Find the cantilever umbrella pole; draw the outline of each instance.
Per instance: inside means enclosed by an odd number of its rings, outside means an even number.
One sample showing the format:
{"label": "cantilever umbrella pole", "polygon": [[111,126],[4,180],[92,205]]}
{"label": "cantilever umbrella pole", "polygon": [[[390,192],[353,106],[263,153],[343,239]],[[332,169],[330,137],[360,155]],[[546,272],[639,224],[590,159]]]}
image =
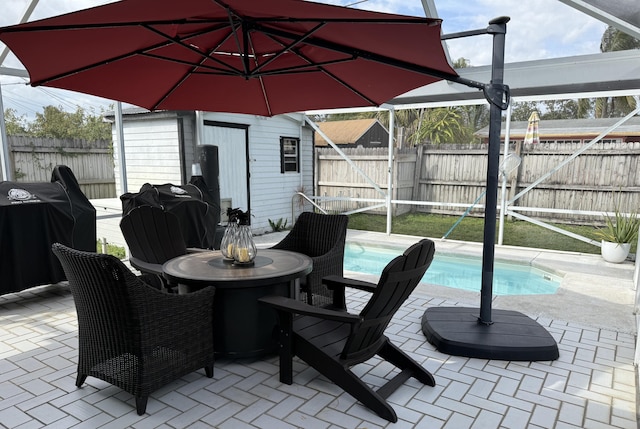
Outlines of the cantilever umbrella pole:
{"label": "cantilever umbrella pole", "polygon": [[500,147],[501,121],[502,110],[508,107],[508,91],[504,91],[503,81],[504,73],[504,60],[506,25],[508,18],[502,17],[491,20],[488,30],[493,36],[492,76],[489,91],[494,89],[498,92],[487,94],[490,104],[490,121],[486,191],[483,245],[482,272],[481,300],[479,322],[485,324],[492,324],[491,312],[494,266],[496,221],[496,213],[498,186]]}
{"label": "cantilever umbrella pole", "polygon": [[495,242],[496,213],[498,186],[500,147],[501,121],[502,111],[509,107],[509,91],[507,86],[503,84],[504,70],[504,60],[506,25],[510,17],[499,17],[490,21],[486,29],[466,31],[442,36],[441,40],[445,40],[484,34],[493,34],[493,50],[491,83],[484,84],[459,77],[450,80],[470,86],[482,89],[490,107],[490,117],[488,163],[486,185],[485,216],[484,220],[480,315],[478,319],[479,323],[492,324],[491,311],[493,292],[493,285]]}
{"label": "cantilever umbrella pole", "polygon": [[435,346],[440,352],[476,358],[525,361],[554,360],[560,356],[556,341],[545,328],[529,317],[521,313],[507,310],[496,310],[493,321],[491,308],[493,292],[494,256],[495,246],[500,147],[501,121],[502,111],[509,107],[509,88],[503,84],[506,24],[510,18],[503,17],[492,20],[486,32],[493,35],[492,81],[483,88],[484,94],[490,105],[490,123],[483,246],[481,300],[480,315],[474,307],[431,307],[426,310],[422,319],[422,330],[429,342]]}

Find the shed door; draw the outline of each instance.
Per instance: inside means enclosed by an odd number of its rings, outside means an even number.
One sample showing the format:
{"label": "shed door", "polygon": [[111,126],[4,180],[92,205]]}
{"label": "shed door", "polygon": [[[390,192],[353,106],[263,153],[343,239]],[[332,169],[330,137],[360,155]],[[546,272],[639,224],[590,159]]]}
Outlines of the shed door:
{"label": "shed door", "polygon": [[220,199],[231,199],[231,207],[237,207],[243,210],[249,210],[249,190],[248,151],[248,126],[236,124],[225,124],[209,121],[204,121],[203,134],[203,143],[218,146]]}

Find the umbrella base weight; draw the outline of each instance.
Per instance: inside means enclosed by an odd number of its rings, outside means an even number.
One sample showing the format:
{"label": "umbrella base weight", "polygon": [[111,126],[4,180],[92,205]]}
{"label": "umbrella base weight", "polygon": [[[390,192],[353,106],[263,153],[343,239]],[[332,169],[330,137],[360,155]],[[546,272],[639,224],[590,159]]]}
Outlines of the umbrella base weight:
{"label": "umbrella base weight", "polygon": [[422,330],[429,342],[436,347],[438,351],[446,354],[476,358],[515,361],[537,361],[554,360],[559,357],[559,350],[555,340],[548,331],[531,318],[519,312],[504,310],[492,310],[492,324],[483,324],[478,321],[479,313],[479,308],[457,307],[433,307],[426,310],[422,319]]}

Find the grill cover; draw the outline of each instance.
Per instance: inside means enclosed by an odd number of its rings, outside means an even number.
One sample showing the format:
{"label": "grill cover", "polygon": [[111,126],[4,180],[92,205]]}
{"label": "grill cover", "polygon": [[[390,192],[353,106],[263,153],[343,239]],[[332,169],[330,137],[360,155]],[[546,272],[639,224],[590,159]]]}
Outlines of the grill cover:
{"label": "grill cover", "polygon": [[2,253],[0,260],[0,294],[15,292],[39,285],[56,283],[65,279],[61,265],[51,250],[51,244],[58,242],[75,249],[96,252],[96,224],[95,209],[80,189],[79,185],[72,171],[66,166],[55,166],[50,183],[0,182],[0,246]]}
{"label": "grill cover", "polygon": [[134,208],[143,205],[149,205],[161,208],[177,216],[187,247],[204,248],[213,248],[216,240],[216,229],[220,220],[220,205],[209,192],[206,184],[201,176],[193,176],[188,184],[182,185],[166,184],[160,185],[144,184],[138,193],[127,193],[120,196],[124,215]]}

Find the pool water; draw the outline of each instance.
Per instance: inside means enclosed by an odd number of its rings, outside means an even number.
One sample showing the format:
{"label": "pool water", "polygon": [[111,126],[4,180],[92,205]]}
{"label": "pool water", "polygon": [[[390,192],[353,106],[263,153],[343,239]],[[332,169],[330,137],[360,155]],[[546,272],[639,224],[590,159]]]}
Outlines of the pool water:
{"label": "pool water", "polygon": [[[493,295],[521,295],[554,294],[559,286],[560,277],[528,265],[495,261],[494,266]],[[434,260],[423,278],[423,282],[472,291],[480,292],[481,284],[482,263],[480,258],[462,256],[440,255],[436,252]],[[403,253],[404,249],[397,249],[360,244],[351,242],[345,245],[344,270],[368,274],[379,275],[390,260]]]}

